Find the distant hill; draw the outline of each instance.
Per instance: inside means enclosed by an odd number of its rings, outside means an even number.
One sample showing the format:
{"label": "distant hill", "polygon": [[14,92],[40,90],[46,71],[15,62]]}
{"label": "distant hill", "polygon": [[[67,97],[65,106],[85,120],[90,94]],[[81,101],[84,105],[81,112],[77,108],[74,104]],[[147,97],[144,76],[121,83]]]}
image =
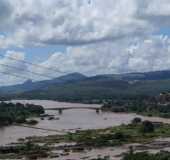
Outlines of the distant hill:
{"label": "distant hill", "polygon": [[48,86],[53,85],[51,84],[58,85],[59,85],[67,83],[72,83],[78,81],[80,81],[86,78],[88,78],[84,75],[79,73],[70,73],[72,74],[68,74],[51,80],[46,80],[42,81],[32,82],[32,80],[28,80],[22,84],[15,85],[9,86],[0,87],[0,93],[3,94],[16,94],[25,92],[30,91],[41,89],[44,89]]}
{"label": "distant hill", "polygon": [[120,77],[121,78],[125,80],[163,80],[170,79],[170,72],[169,70],[165,70],[163,71],[157,71],[151,72],[137,73],[133,73],[121,74]]}
{"label": "distant hill", "polygon": [[126,81],[141,80],[163,80],[170,79],[170,70],[165,70],[163,71],[144,72],[142,73],[138,72],[132,73],[116,74],[101,75],[99,76],[110,77],[117,79],[126,80]]}
{"label": "distant hill", "polygon": [[45,99],[53,99],[65,101],[69,101],[99,99],[112,98],[121,96],[142,95],[155,95],[161,92],[166,91],[170,91],[170,71],[154,71],[156,72],[137,73],[115,74],[99,75],[88,77],[79,73],[74,73],[63,76],[50,80],[43,81],[37,82],[33,82],[29,80],[22,84],[13,86],[0,87],[0,91],[1,95],[9,93],[17,98]]}
{"label": "distant hill", "polygon": [[22,98],[27,98],[32,99],[36,98],[41,99],[54,99],[64,101],[90,100],[95,99],[110,99],[115,97],[117,98],[122,96],[126,96],[147,95],[156,95],[164,91],[170,91],[170,80],[143,80],[134,82],[130,82],[122,80],[116,80],[109,78],[104,79],[104,78],[90,78],[79,82],[60,85],[52,85],[45,89],[42,89],[29,92],[25,92],[19,95],[18,96]]}

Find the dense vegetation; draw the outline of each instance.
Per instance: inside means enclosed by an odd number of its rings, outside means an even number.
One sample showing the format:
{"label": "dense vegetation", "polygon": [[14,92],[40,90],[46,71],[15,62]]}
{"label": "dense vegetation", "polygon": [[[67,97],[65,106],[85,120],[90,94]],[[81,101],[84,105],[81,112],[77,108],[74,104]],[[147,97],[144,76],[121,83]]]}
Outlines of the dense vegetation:
{"label": "dense vegetation", "polygon": [[79,73],[70,74],[50,80],[41,81],[37,82],[33,82],[29,80],[22,84],[11,86],[0,87],[0,95],[9,95],[9,97],[19,97],[35,99],[35,98],[44,99],[49,99],[65,101],[77,101],[81,102],[86,101],[101,100],[110,99],[129,96],[143,95],[152,96],[158,94],[163,91],[170,91],[170,71],[156,71],[158,72],[138,73],[123,74],[113,75],[99,75],[91,77],[87,77]]}
{"label": "dense vegetation", "polygon": [[[123,157],[122,160],[170,160],[170,153],[168,152],[162,152],[155,154],[153,154],[145,152],[133,153],[133,150],[131,153],[131,151]],[[107,156],[103,158],[90,159],[93,160],[110,160],[112,159],[108,156]]]}
{"label": "dense vegetation", "polygon": [[99,102],[105,100],[113,99],[117,99],[121,98],[122,99],[126,97],[133,97],[145,95],[148,96],[154,96],[164,91],[170,91],[170,80],[157,80],[151,81],[153,80],[137,81],[132,82],[121,80],[116,80],[113,78],[106,78],[98,77],[96,78],[92,78],[78,82],[58,85],[53,84],[46,87],[42,89],[39,89],[27,92],[22,92],[21,94],[17,94],[16,97],[22,98],[33,99],[49,99],[63,101],[85,102],[90,102],[97,101]]}
{"label": "dense vegetation", "polygon": [[12,103],[7,103],[1,102],[0,105],[0,126],[8,125],[14,123],[22,123],[26,122],[26,119],[33,116],[38,116],[43,113],[44,113],[44,110],[42,106],[35,105],[31,104],[26,104],[26,105],[19,103],[14,104]]}
{"label": "dense vegetation", "polygon": [[105,129],[89,130],[81,131],[77,131],[74,133],[68,133],[65,135],[56,135],[44,137],[33,137],[32,136],[31,141],[38,143],[42,143],[53,144],[61,142],[75,142],[79,145],[77,146],[88,147],[98,147],[115,146],[128,143],[140,143],[149,142],[153,140],[154,138],[163,137],[168,137],[170,134],[170,125],[166,124],[158,123],[154,123],[147,121],[142,121],[138,123],[134,123],[127,125],[123,125],[109,128]]}
{"label": "dense vegetation", "polygon": [[151,154],[146,152],[136,153],[131,152],[127,154],[126,154],[124,158],[122,159],[125,160],[170,160],[170,153],[168,152],[162,152],[155,154]]}
{"label": "dense vegetation", "polygon": [[41,146],[37,144],[31,143],[33,142],[28,141],[28,142],[21,144],[15,145],[17,146],[5,147],[0,147],[0,159],[26,159],[31,160],[39,158],[45,158],[47,157],[49,153],[48,152],[48,147],[44,146]]}
{"label": "dense vegetation", "polygon": [[157,137],[162,136],[169,136],[170,132],[170,129],[165,128],[169,126],[170,125],[166,125],[154,123],[147,121],[143,121],[145,122],[135,123],[136,124],[133,123],[129,125],[124,125],[103,130],[92,130],[82,131],[78,131],[74,134],[70,133],[65,137],[66,140],[76,142],[81,145],[86,146],[98,147],[109,146],[114,146],[123,144],[128,143],[141,143],[149,141]]}
{"label": "dense vegetation", "polygon": [[134,112],[139,114],[143,114],[149,116],[158,116],[166,118],[170,118],[170,94],[168,93],[164,93],[160,94],[162,95],[149,97],[145,96],[141,96],[123,99],[115,100],[110,100],[104,103],[104,104],[102,107],[103,111],[122,112]]}
{"label": "dense vegetation", "polygon": [[[65,146],[57,149],[61,150],[62,149],[68,152],[77,152],[87,150],[94,148],[107,147],[111,147],[125,144],[136,143],[143,143],[148,142],[148,143],[152,142],[155,138],[164,137],[168,137],[170,134],[170,125],[166,124],[158,123],[154,123],[147,121],[143,121],[138,119],[134,119],[131,124],[118,126],[105,129],[89,130],[81,131],[77,131],[74,133],[68,133],[64,135],[50,135],[45,137],[39,136],[41,137],[29,137],[25,139],[22,139],[22,143],[13,148],[6,149],[6,154],[4,154],[4,149],[1,153],[1,147],[0,150],[0,157],[11,159],[13,159],[9,157],[12,153],[16,157],[26,155],[41,157],[42,156],[50,156],[50,152],[58,148],[53,146],[57,145],[56,144],[64,142],[64,143],[75,142],[75,145],[69,147]],[[123,160],[139,160],[137,159],[133,159],[132,156],[135,157],[136,155],[132,155],[127,154]],[[93,159],[96,160],[109,160],[107,156],[103,158]],[[39,146],[38,144],[43,144],[43,146]],[[26,142],[31,142],[31,144]],[[145,160],[150,160],[149,158]],[[159,159],[162,160],[164,159]]]}

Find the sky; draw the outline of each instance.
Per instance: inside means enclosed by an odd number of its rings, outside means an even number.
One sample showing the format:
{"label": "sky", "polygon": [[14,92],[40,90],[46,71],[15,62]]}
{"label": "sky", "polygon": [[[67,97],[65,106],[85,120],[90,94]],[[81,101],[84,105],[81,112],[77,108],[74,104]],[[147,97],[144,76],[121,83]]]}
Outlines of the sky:
{"label": "sky", "polygon": [[109,74],[133,72],[143,72],[161,70],[166,70],[170,69],[170,0],[109,0],[105,1],[101,0],[50,0],[46,1],[42,0],[0,0],[0,85],[8,85],[22,83],[28,79],[35,80],[33,81],[48,79],[69,73],[78,72],[90,76],[98,74]]}

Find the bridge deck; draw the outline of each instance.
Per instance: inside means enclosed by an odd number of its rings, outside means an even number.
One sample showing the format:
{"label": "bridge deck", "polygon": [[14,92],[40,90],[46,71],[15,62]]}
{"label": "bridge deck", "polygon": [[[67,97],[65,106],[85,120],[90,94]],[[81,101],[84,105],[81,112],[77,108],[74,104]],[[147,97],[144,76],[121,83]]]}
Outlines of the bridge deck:
{"label": "bridge deck", "polygon": [[68,110],[72,109],[70,110],[75,109],[81,109],[94,110],[98,110],[99,109],[100,110],[102,108],[98,107],[59,107],[55,108],[47,108],[44,110]]}

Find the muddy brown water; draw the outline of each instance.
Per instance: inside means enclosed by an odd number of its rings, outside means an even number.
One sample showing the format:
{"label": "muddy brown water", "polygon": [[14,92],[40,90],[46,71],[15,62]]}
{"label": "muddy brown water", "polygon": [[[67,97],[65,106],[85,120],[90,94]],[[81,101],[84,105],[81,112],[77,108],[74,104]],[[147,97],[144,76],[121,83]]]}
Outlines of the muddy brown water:
{"label": "muddy brown water", "polygon": [[[74,131],[78,129],[92,129],[105,128],[113,126],[117,126],[122,124],[126,124],[130,123],[131,120],[136,117],[141,117],[141,118],[153,121],[161,122],[170,123],[170,119],[159,118],[155,117],[147,117],[139,116],[135,114],[130,114],[108,113],[103,113],[97,114],[95,110],[81,109],[78,109],[74,110],[64,110],[63,114],[61,115],[58,114],[58,111],[45,111],[49,114],[51,114],[56,115],[54,116],[60,119],[58,120],[47,120],[49,119],[42,120],[38,119],[39,123],[34,127],[49,129],[50,130],[57,130],[64,133],[67,131]],[[0,128],[0,145],[3,145],[8,144],[12,142],[16,142],[18,138],[23,138],[31,136],[45,136],[54,134],[58,134],[56,133],[57,132],[38,129],[29,128],[17,126],[10,126],[6,127]],[[19,102],[24,104],[29,103],[34,104],[41,105],[46,108],[68,107],[101,107],[100,105],[94,104],[67,103],[54,101],[44,100],[12,100],[12,102]]]}

